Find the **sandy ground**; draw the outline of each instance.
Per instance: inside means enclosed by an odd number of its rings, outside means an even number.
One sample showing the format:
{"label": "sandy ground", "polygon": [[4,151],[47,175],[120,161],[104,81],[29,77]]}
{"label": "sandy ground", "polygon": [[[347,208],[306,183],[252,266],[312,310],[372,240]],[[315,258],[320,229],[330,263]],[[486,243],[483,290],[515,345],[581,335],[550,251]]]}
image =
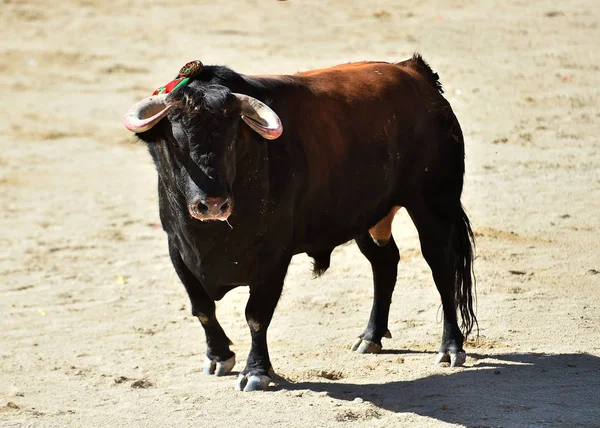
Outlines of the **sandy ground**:
{"label": "sandy ground", "polygon": [[[410,2],[372,1],[126,1],[74,0],[62,2],[3,0],[0,9],[0,145],[1,234],[0,239],[0,426],[327,427],[377,427],[466,425],[471,426],[600,426],[600,48],[600,13],[595,1],[420,1]],[[469,359],[463,369],[432,366],[440,338],[439,299],[427,267],[420,254],[416,232],[404,211],[397,215],[393,230],[402,255],[391,316],[392,339],[385,340],[383,355],[355,355],[347,348],[367,322],[372,292],[370,267],[353,244],[336,249],[327,275],[314,281],[307,256],[295,257],[269,335],[274,369],[284,378],[268,392],[235,393],[235,374],[219,379],[202,374],[204,335],[168,259],[165,236],[158,225],[154,169],[144,147],[122,127],[121,119],[128,106],[166,82],[190,59],[229,66],[243,73],[289,73],[362,59],[403,60],[418,50],[438,73],[463,128],[467,147],[467,179],[463,197],[479,241],[477,257],[479,340],[468,344]],[[241,370],[249,348],[249,334],[243,315],[247,289],[232,291],[218,306],[220,321],[233,341]]]}

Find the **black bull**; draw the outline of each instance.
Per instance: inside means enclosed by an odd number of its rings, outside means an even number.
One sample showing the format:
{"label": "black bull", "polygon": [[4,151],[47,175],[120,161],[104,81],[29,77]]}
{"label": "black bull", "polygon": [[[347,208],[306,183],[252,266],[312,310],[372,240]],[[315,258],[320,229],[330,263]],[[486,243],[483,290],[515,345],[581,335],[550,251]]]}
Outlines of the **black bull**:
{"label": "black bull", "polygon": [[[442,341],[436,362],[447,361],[453,366],[464,363],[463,341],[477,323],[473,309],[474,282],[472,277],[473,235],[460,201],[464,171],[464,141],[458,121],[442,93],[438,77],[418,55],[398,64],[378,62],[353,63],[294,75],[243,76],[224,67],[204,66],[187,82],[166,95],[144,100],[130,110],[126,126],[146,142],[157,168],[160,217],[167,235],[172,262],[191,299],[192,311],[205,329],[207,346],[205,372],[222,376],[230,372],[236,360],[228,339],[215,316],[215,303],[234,287],[246,284],[251,289],[245,313],[252,339],[251,351],[235,386],[242,390],[267,389],[272,369],[265,336],[278,301],[292,255],[305,252],[315,260],[315,273],[322,274],[329,266],[331,251],[338,245],[353,239],[372,266],[374,281],[374,300],[368,325],[352,348],[362,353],[380,351],[382,337],[389,337],[388,316],[400,256],[390,230],[394,215],[401,206],[408,211],[418,231],[423,255],[430,267],[442,301],[444,317]],[[462,333],[457,321],[457,311],[462,319]]]}

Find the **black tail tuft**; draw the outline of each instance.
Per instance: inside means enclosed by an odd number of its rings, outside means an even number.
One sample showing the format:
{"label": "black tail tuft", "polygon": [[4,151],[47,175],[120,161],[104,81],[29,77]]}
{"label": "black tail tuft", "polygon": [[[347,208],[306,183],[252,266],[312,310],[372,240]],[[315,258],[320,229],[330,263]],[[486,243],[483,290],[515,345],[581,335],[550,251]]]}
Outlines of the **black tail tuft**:
{"label": "black tail tuft", "polygon": [[439,75],[433,71],[429,65],[422,57],[419,53],[415,52],[412,58],[401,62],[397,63],[397,65],[410,68],[420,73],[433,87],[437,89],[440,94],[444,93],[442,85],[439,79]]}
{"label": "black tail tuft", "polygon": [[461,207],[461,215],[456,221],[452,233],[452,247],[454,258],[455,286],[455,303],[462,319],[461,328],[466,339],[475,326],[478,335],[479,329],[477,320],[474,309],[476,305],[476,282],[473,270],[474,249],[475,245],[474,237],[469,220],[464,210]]}
{"label": "black tail tuft", "polygon": [[313,273],[315,278],[322,276],[326,272],[330,265],[330,259],[332,250],[326,250],[328,251],[315,252],[307,253],[308,256],[314,258],[313,267]]}

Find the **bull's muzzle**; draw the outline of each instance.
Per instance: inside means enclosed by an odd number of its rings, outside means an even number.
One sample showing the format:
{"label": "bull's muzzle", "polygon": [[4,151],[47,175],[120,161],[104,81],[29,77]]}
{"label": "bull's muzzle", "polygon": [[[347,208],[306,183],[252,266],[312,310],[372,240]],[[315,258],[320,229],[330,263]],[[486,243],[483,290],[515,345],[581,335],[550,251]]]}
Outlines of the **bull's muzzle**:
{"label": "bull's muzzle", "polygon": [[188,206],[189,213],[192,217],[201,221],[226,221],[232,213],[232,202],[231,198],[213,197],[209,197],[207,198],[198,200]]}

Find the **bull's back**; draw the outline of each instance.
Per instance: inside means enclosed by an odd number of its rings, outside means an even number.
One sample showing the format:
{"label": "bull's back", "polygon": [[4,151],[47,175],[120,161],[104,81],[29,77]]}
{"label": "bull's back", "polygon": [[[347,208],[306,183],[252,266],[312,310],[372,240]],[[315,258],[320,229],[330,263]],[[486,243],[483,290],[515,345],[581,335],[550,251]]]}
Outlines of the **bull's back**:
{"label": "bull's back", "polygon": [[287,143],[294,159],[295,176],[301,179],[294,208],[297,240],[307,247],[336,245],[352,238],[381,219],[396,202],[403,178],[417,150],[414,132],[427,121],[427,101],[421,93],[433,90],[416,72],[388,63],[353,63],[322,70],[311,71],[288,77],[294,80],[298,92],[293,109],[278,109],[277,100],[272,104],[282,117]]}

